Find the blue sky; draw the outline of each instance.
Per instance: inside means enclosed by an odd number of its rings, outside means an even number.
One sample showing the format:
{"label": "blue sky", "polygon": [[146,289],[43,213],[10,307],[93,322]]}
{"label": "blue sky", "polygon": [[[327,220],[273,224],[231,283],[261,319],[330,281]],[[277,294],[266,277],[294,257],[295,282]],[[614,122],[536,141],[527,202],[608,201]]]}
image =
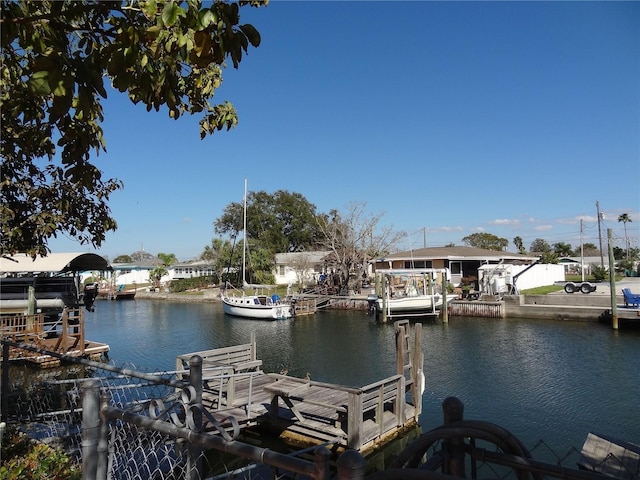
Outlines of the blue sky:
{"label": "blue sky", "polygon": [[[484,231],[509,239],[521,236],[527,248],[535,238],[580,245],[580,218],[585,242],[598,244],[596,201],[604,215],[602,232],[612,228],[617,245],[624,246],[624,228],[617,215],[627,212],[633,221],[626,226],[633,246],[640,246],[640,2],[530,2],[272,1],[267,8],[241,10],[242,23],[251,23],[262,33],[262,45],[245,56],[238,70],[228,67],[213,101],[231,100],[240,115],[238,128],[199,140],[198,116],[169,120],[166,111],[149,113],[114,92],[104,103],[107,152],[93,159],[106,176],[122,179],[126,189],[113,194],[110,208],[119,225],[97,252],[110,257],[139,251],[175,253],[181,261],[197,257],[214,236],[213,224],[228,203],[242,200],[245,177],[251,190],[300,192],[322,212],[345,209],[350,202],[365,203],[367,212],[384,214],[379,223],[408,233],[399,249],[416,248],[426,246],[461,245],[463,236]],[[53,251],[87,251],[87,247],[61,237],[49,243]]]}

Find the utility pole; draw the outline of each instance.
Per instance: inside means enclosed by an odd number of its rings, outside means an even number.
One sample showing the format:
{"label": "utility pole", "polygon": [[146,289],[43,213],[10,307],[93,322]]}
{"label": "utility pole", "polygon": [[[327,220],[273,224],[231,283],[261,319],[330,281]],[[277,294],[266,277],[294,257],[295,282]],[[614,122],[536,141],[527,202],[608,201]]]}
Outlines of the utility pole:
{"label": "utility pole", "polygon": [[603,249],[602,243],[601,222],[601,217],[602,215],[599,208],[599,203],[600,202],[596,201],[597,214],[598,224],[599,242],[599,246],[601,262],[601,267],[604,268]]}
{"label": "utility pole", "polygon": [[580,252],[581,260],[580,264],[581,266],[581,281],[583,282],[585,281],[584,262],[584,258],[583,237],[583,219],[580,219]]}

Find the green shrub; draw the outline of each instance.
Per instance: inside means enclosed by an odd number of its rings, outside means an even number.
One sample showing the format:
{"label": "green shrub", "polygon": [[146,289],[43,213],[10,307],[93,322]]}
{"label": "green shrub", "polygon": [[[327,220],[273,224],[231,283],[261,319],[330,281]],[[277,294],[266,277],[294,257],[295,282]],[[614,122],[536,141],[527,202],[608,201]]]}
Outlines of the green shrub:
{"label": "green shrub", "polygon": [[193,289],[201,288],[205,288],[210,285],[215,283],[215,277],[209,276],[205,276],[201,277],[195,277],[186,279],[182,279],[172,280],[170,284],[170,291],[174,293],[178,293]]}
{"label": "green shrub", "polygon": [[82,480],[82,475],[81,467],[75,463],[63,452],[47,445],[35,442],[12,427],[8,427],[2,440],[2,457],[3,463],[0,467],[0,477],[4,480]]}
{"label": "green shrub", "polygon": [[608,277],[607,272],[605,268],[601,266],[594,266],[592,269],[592,275],[594,279],[594,281],[599,282],[603,281]]}

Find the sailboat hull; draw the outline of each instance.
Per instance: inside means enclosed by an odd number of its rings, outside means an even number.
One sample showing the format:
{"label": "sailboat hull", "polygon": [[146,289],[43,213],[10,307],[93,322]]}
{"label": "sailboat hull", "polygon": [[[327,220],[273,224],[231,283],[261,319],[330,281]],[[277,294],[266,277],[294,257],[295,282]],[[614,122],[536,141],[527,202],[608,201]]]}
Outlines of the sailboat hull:
{"label": "sailboat hull", "polygon": [[229,296],[222,294],[222,300],[223,310],[225,314],[244,318],[260,320],[276,320],[292,318],[294,313],[294,307],[287,303],[273,303],[271,298],[263,295],[243,296],[236,297],[234,296]]}

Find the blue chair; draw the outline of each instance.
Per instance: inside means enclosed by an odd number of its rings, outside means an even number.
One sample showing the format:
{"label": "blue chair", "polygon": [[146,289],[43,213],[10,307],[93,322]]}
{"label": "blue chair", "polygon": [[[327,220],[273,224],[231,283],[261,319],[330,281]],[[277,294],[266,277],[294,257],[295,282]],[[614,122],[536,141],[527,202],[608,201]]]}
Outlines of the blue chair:
{"label": "blue chair", "polygon": [[622,290],[624,298],[624,302],[626,307],[630,306],[639,307],[640,307],[640,294],[633,294],[630,290],[629,288],[626,288]]}

